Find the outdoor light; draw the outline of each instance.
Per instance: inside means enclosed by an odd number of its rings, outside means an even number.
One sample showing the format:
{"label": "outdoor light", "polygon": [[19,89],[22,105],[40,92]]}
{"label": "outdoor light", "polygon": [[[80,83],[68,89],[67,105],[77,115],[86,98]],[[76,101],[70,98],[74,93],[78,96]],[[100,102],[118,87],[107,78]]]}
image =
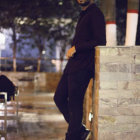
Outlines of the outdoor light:
{"label": "outdoor light", "polygon": [[54,59],[53,59],[50,61],[54,64],[56,64],[56,60]]}
{"label": "outdoor light", "polygon": [[43,49],[42,54],[45,54],[47,52],[44,50]]}
{"label": "outdoor light", "polygon": [[[1,50],[4,49],[5,49],[5,35],[2,33],[0,33],[0,59],[1,57]],[[1,58],[0,60],[0,73],[1,71]]]}
{"label": "outdoor light", "polygon": [[58,5],[59,3],[59,5],[63,5],[63,1],[59,1]]}
{"label": "outdoor light", "polygon": [[5,49],[5,35],[2,33],[0,33],[0,50]]}

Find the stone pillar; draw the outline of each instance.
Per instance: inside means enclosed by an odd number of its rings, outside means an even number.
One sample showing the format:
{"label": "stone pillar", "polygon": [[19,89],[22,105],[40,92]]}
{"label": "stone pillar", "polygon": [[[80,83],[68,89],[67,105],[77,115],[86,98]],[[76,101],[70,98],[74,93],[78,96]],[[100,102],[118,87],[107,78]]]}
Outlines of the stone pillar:
{"label": "stone pillar", "polygon": [[99,65],[100,67],[99,72],[100,76],[99,81],[99,88],[98,105],[98,140],[135,140],[139,139],[140,135],[139,136],[140,124],[140,46],[132,47],[121,46],[105,47],[101,47],[103,46],[99,47],[100,51],[100,58]]}

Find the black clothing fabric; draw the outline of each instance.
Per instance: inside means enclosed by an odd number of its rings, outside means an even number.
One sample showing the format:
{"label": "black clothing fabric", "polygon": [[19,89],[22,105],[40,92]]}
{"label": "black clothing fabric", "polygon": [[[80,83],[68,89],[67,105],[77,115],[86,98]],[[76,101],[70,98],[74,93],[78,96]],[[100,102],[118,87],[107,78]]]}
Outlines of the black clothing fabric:
{"label": "black clothing fabric", "polygon": [[[7,92],[7,101],[10,101],[13,96],[14,99],[14,97],[17,92],[17,88],[9,78],[4,75],[0,75],[0,92]],[[0,95],[0,99],[4,99],[4,95]]]}
{"label": "black clothing fabric", "polygon": [[67,135],[66,136],[66,140],[81,140],[81,132],[80,134],[82,124],[83,112],[83,102],[85,93],[89,82],[92,77],[94,77],[95,70],[94,66],[95,47],[99,45],[105,45],[106,43],[105,28],[105,24],[104,17],[101,11],[97,8],[95,4],[91,4],[86,10],[81,12],[80,15],[76,28],[75,35],[72,43],[72,47],[74,45],[76,49],[76,52],[72,58],[70,58],[64,70],[64,72],[59,83],[54,96],[54,100],[61,113],[62,113],[69,126],[68,127]]}
{"label": "black clothing fabric", "polygon": [[80,15],[76,28],[75,35],[73,39],[72,46],[75,46],[76,48],[76,52],[74,55],[74,57],[70,58],[64,70],[64,73],[73,73],[83,69],[88,71],[91,72],[92,72],[92,76],[94,77],[95,69],[95,58],[94,60],[95,52],[95,47],[101,45],[106,45],[105,23],[104,17],[102,13],[98,7],[94,4],[91,4],[86,10],[81,12]]}
{"label": "black clothing fabric", "polygon": [[78,73],[70,74],[63,74],[57,88],[55,93],[54,100],[56,104],[60,111],[63,115],[68,124],[69,124],[68,131],[69,140],[80,140],[80,133],[82,124],[83,112],[83,103],[84,97],[89,81],[91,78],[91,76],[89,72],[84,70],[85,71],[79,71]]}

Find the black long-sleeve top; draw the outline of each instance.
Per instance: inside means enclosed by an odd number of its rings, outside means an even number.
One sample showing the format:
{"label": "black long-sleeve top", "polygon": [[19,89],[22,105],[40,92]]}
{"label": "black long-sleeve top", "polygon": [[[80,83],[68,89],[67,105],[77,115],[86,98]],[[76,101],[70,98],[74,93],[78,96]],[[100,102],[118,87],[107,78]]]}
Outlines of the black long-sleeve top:
{"label": "black long-sleeve top", "polygon": [[67,64],[64,70],[64,73],[72,73],[77,72],[81,70],[86,70],[92,73],[93,78],[94,77],[95,69],[95,58],[94,60],[95,52],[95,47],[101,45],[106,45],[105,25],[105,23],[104,16],[98,7],[94,4],[91,4],[88,8],[80,13],[80,15],[76,28],[75,34],[73,39],[72,46],[75,46],[76,50],[76,52],[73,57],[69,59]]}

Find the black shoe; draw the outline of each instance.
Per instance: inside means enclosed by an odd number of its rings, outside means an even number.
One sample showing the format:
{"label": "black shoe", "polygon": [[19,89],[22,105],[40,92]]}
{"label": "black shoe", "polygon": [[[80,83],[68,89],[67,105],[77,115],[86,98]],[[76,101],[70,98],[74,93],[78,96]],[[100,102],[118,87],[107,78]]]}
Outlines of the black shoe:
{"label": "black shoe", "polygon": [[76,134],[69,134],[67,131],[66,135],[65,140],[88,140],[90,136],[90,132],[91,134],[90,130],[86,129],[85,125],[82,125],[81,128],[79,135],[78,133]]}
{"label": "black shoe", "polygon": [[85,129],[82,133],[81,131],[81,140],[88,140],[90,136],[90,132],[91,134],[90,130]]}

